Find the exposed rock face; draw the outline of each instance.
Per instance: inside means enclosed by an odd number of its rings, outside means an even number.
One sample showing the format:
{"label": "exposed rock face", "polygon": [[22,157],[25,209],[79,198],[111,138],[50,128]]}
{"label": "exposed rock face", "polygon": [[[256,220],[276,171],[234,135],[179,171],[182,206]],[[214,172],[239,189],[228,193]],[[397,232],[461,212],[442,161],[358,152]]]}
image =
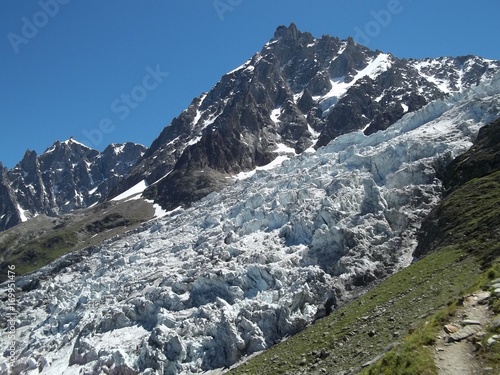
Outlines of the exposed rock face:
{"label": "exposed rock face", "polygon": [[19,223],[21,220],[14,193],[10,185],[7,168],[6,170],[0,162],[0,226],[0,230],[11,227]]}
{"label": "exposed rock face", "polygon": [[[477,185],[484,189],[494,189],[495,184],[500,185],[500,119],[481,128],[473,146],[469,150],[452,161],[447,167],[442,177],[445,185],[448,189],[446,193],[447,198],[444,202],[434,209],[422,224],[421,231],[419,235],[419,242],[414,255],[420,257],[433,250],[444,243],[460,242],[459,238],[467,239],[475,230],[474,226],[466,227],[462,226],[468,219],[462,215],[457,215],[457,206],[469,206],[468,214],[473,215],[477,211],[477,225],[484,225],[483,233],[486,227],[495,228],[500,224],[500,217],[487,217],[481,206],[469,202],[479,201],[482,191],[475,186],[467,187],[467,193],[470,197],[470,201],[460,201],[454,198],[454,192],[468,183],[486,176],[491,176],[486,186]],[[487,239],[482,240],[495,241],[499,235],[496,230],[490,233]],[[496,254],[500,252],[497,248]]]}
{"label": "exposed rock face", "polygon": [[476,140],[470,150],[457,158],[449,165],[447,173],[444,180],[447,187],[452,190],[470,180],[488,175],[493,172],[500,170],[500,119],[493,123],[483,127],[480,131]]}
{"label": "exposed rock face", "polygon": [[227,177],[268,164],[278,156],[285,154],[293,155],[325,145],[340,135],[359,130],[369,134],[385,129],[407,113],[416,111],[432,101],[466,89],[491,76],[500,64],[472,56],[465,57],[416,60],[398,59],[392,55],[372,50],[357,44],[350,38],[342,40],[327,35],[317,39],[308,33],[298,31],[292,23],[289,27],[280,26],[271,41],[242,66],[223,76],[211,91],[198,97],[159,136],[116,194],[145,179],[151,186],[145,193],[146,197],[154,199],[167,209],[189,204],[212,191],[220,190],[227,182]]}
{"label": "exposed rock face", "polygon": [[51,216],[69,212],[74,209],[87,207],[106,198],[109,193],[131,169],[143,155],[146,149],[143,145],[128,143],[121,145],[114,144],[109,146],[101,153],[71,139],[64,142],[55,142],[53,146],[40,155],[33,151],[27,151],[21,162],[9,171],[3,170],[0,185],[0,230],[6,229],[37,214],[45,214]]}
{"label": "exposed rock face", "polygon": [[[143,196],[154,200],[168,210],[189,204],[227,185],[228,177],[266,165],[280,158],[314,150],[343,134],[361,130],[367,135],[385,129],[404,115],[418,110],[428,103],[465,90],[485,80],[499,69],[500,63],[473,56],[417,60],[406,60],[356,44],[352,38],[344,40],[328,36],[316,38],[293,25],[279,27],[270,41],[246,63],[225,75],[210,91],[194,99],[190,105],[166,127],[148,149],[133,150],[130,144],[116,158],[112,147],[100,155],[94,150],[68,143],[57,143],[41,156],[29,150],[20,164],[8,173],[20,212],[0,211],[0,230],[38,213],[53,215],[89,205],[101,200],[114,197],[142,181],[149,185]],[[6,194],[2,199],[9,202]]]}

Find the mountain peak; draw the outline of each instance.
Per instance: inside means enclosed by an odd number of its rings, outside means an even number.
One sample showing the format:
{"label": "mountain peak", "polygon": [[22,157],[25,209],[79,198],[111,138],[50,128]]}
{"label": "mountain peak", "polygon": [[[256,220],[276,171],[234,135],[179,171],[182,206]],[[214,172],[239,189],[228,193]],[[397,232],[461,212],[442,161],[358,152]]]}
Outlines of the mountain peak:
{"label": "mountain peak", "polygon": [[123,143],[113,143],[107,146],[102,153],[104,155],[111,154],[118,155],[122,153],[129,153],[133,154],[136,153],[142,156],[146,151],[146,147],[140,144],[132,142],[127,142]]}
{"label": "mountain peak", "polygon": [[42,155],[47,155],[56,152],[64,152],[70,150],[77,151],[75,150],[80,150],[84,152],[89,152],[96,151],[82,143],[77,141],[72,137],[64,141],[55,141],[52,146],[45,151]]}
{"label": "mountain peak", "polygon": [[296,25],[292,22],[288,27],[283,25],[279,26],[276,30],[274,36],[276,38],[293,39],[297,39],[300,34],[302,34],[298,29]]}
{"label": "mountain peak", "polygon": [[348,36],[346,40],[347,44],[347,45],[351,46],[356,44],[356,43],[353,37],[352,36]]}
{"label": "mountain peak", "polygon": [[88,149],[92,149],[86,145],[82,143],[77,141],[72,135],[69,139],[59,143],[62,143],[60,144],[73,145],[80,145],[78,146],[84,147]]}
{"label": "mountain peak", "polygon": [[26,170],[31,169],[35,167],[37,162],[38,156],[37,152],[33,150],[27,149],[24,154],[23,158],[17,163],[13,169],[13,170],[17,169],[18,170]]}
{"label": "mountain peak", "polygon": [[27,149],[24,154],[23,159],[32,158],[36,158],[38,156],[36,151],[34,150]]}

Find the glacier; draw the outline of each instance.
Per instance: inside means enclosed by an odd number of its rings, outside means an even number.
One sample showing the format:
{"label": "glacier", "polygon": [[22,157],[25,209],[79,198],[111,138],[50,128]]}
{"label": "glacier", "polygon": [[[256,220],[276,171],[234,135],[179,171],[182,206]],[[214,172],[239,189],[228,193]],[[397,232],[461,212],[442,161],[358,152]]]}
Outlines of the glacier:
{"label": "glacier", "polygon": [[[33,374],[197,374],[234,365],[246,356],[266,349],[304,328],[336,307],[353,299],[369,285],[410,264],[420,222],[439,201],[443,188],[438,173],[447,163],[470,147],[480,127],[500,117],[500,76],[496,75],[486,82],[427,105],[417,112],[408,113],[390,128],[367,136],[361,131],[343,135],[316,151],[280,159],[273,169],[262,168],[237,180],[220,192],[211,194],[187,209],[179,208],[145,224],[134,231],[81,251],[81,256],[68,255],[32,274],[17,278],[16,284],[16,353],[9,352],[12,343],[7,340],[7,306],[1,305],[0,373]],[[5,301],[9,289],[6,282],[0,286],[0,297]]]}

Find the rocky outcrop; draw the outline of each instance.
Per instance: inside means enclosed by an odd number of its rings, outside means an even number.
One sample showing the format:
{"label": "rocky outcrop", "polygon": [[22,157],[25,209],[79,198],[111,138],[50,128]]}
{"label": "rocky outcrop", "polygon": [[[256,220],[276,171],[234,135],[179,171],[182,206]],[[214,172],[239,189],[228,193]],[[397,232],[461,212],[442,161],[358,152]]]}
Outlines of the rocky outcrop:
{"label": "rocky outcrop", "polygon": [[[500,254],[500,250],[494,246],[490,249],[489,244],[499,243],[500,235],[497,229],[500,224],[500,219],[495,209],[498,199],[497,194],[500,187],[500,119],[482,128],[473,146],[466,152],[450,162],[442,174],[445,184],[448,188],[447,194],[441,204],[434,209],[422,224],[418,245],[414,255],[419,258],[441,246],[470,243],[470,252],[480,252],[486,264]],[[476,243],[482,245],[476,248]]]}
{"label": "rocky outcrop", "polygon": [[21,219],[14,193],[10,186],[10,182],[7,169],[0,163],[0,230],[8,228],[13,226],[21,222]]}
{"label": "rocky outcrop", "polygon": [[500,119],[480,129],[478,136],[470,150],[458,157],[449,164],[444,179],[446,186],[451,191],[462,185],[466,182],[475,178],[479,178],[500,170]]}

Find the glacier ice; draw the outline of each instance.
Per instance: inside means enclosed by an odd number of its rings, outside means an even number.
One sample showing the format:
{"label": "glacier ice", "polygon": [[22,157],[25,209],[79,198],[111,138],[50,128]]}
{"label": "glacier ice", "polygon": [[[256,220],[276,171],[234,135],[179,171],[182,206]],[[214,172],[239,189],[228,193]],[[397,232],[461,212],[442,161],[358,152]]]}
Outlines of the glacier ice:
{"label": "glacier ice", "polygon": [[[61,266],[64,258],[16,281],[19,287],[33,285],[17,292],[16,350],[14,363],[7,363],[10,343],[3,339],[0,344],[3,355],[0,373],[6,373],[8,367],[17,372],[50,374],[97,373],[104,370],[119,373],[170,374],[192,374],[232,365],[246,355],[263,350],[304,328],[331,308],[351,299],[368,283],[386,276],[411,263],[415,244],[415,235],[422,219],[438,203],[442,188],[435,171],[469,147],[479,127],[500,116],[500,80],[495,76],[490,82],[428,105],[418,112],[409,113],[388,129],[368,136],[358,132],[341,136],[316,152],[292,157],[273,169],[263,169],[217,193],[213,193],[187,209],[178,209],[145,224],[131,233],[107,241],[91,250],[82,261]],[[2,306],[1,330],[6,331],[6,307]],[[8,288],[3,283],[0,292],[4,297]]]}

